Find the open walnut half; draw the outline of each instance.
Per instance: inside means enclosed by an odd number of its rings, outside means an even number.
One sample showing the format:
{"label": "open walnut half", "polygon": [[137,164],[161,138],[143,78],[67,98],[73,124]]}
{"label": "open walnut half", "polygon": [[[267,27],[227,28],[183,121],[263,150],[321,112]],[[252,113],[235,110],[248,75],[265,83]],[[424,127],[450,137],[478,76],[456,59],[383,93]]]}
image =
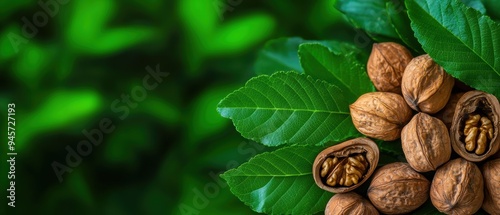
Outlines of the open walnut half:
{"label": "open walnut half", "polygon": [[500,144],[500,140],[498,137],[498,131],[500,124],[500,105],[498,99],[494,96],[481,91],[471,91],[464,94],[457,103],[450,131],[450,135],[452,146],[455,152],[467,160],[474,162],[482,161],[495,154],[499,150]]}
{"label": "open walnut half", "polygon": [[313,164],[313,176],[316,183],[320,188],[333,193],[343,193],[348,192],[358,187],[368,179],[377,166],[379,158],[379,150],[377,145],[371,140],[367,138],[356,138],[325,149],[317,156]]}

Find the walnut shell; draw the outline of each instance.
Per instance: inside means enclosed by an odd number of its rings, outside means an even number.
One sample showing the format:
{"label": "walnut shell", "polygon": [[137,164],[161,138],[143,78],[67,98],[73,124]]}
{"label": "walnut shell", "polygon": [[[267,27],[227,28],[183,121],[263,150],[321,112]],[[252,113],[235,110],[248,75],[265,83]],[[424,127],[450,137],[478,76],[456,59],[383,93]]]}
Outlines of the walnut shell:
{"label": "walnut shell", "polygon": [[354,103],[350,105],[350,111],[353,123],[357,130],[366,136],[383,140],[388,141],[394,140],[400,138],[401,129],[409,122],[412,116],[412,112],[404,100],[402,96],[394,93],[384,92],[373,92],[364,94],[357,99]]}
{"label": "walnut shell", "polygon": [[417,113],[412,119],[402,130],[401,137],[402,148],[409,165],[418,172],[426,172],[435,170],[450,159],[451,153],[451,145],[448,130],[442,121],[427,114],[423,113]]}
{"label": "walnut shell", "polygon": [[483,177],[478,167],[473,163],[462,158],[458,158],[448,162],[437,170],[432,181],[430,192],[431,203],[441,212],[448,214],[473,214],[479,210],[482,204],[484,196],[483,189]]}
{"label": "walnut shell", "polygon": [[413,58],[406,68],[402,78],[402,93],[405,100],[411,108],[417,111],[432,114],[436,113],[444,107],[448,101],[454,84],[454,78],[445,72],[443,68],[433,61],[430,56],[426,54]]}
{"label": "walnut shell", "polygon": [[[316,184],[322,189],[334,193],[345,193],[354,190],[368,180],[374,171],[378,164],[379,158],[379,150],[377,145],[371,140],[367,138],[356,138],[327,148],[318,154],[313,164],[313,176]],[[367,160],[368,165],[358,183],[348,186],[337,185],[335,186],[330,186],[321,174],[323,165],[326,159],[334,157],[341,159],[348,159],[352,157],[352,155],[362,155]],[[345,167],[345,165],[340,167]]]}
{"label": "walnut shell", "polygon": [[500,159],[494,159],[496,160],[491,160],[485,163],[482,167],[482,172],[484,180],[484,187],[485,185],[484,194],[484,199],[482,207],[487,213],[494,215],[500,215]]}
{"label": "walnut shell", "polygon": [[367,63],[367,72],[369,77],[378,91],[387,92],[391,92],[401,94],[401,82],[404,70],[413,57],[408,49],[401,45],[393,42],[385,42],[383,43],[374,43],[373,46],[372,51]]}
{"label": "walnut shell", "polygon": [[350,193],[337,194],[332,197],[327,204],[325,211],[325,215],[366,215],[364,214],[371,215],[377,215],[379,214],[375,207],[367,200],[361,196],[353,192],[348,192]]}
{"label": "walnut shell", "polygon": [[459,100],[465,93],[466,92],[462,92],[458,93],[455,93],[451,95],[449,100],[445,107],[435,114],[435,117],[439,119],[445,124],[448,129],[450,129],[455,111],[456,106]]}
{"label": "walnut shell", "polygon": [[374,206],[381,212],[387,214],[399,214],[408,213],[416,209],[420,206],[425,203],[429,196],[429,190],[430,182],[422,175],[411,168],[407,163],[398,162],[386,165],[382,167],[374,173],[372,181],[368,189],[368,196]]}
{"label": "walnut shell", "polygon": [[[493,95],[480,91],[469,91],[462,96],[457,103],[450,132],[451,143],[454,151],[465,159],[474,162],[479,162],[484,160],[498,152],[500,148],[500,139],[498,134],[498,130],[500,127],[500,104],[497,98]],[[478,114],[491,120],[492,126],[492,136],[487,138],[486,148],[482,154],[476,154],[475,151],[471,151],[467,150],[467,136],[465,132],[467,123],[469,118]],[[482,125],[478,125],[474,126],[477,127],[481,130]],[[475,141],[478,147],[479,145],[479,141]]]}

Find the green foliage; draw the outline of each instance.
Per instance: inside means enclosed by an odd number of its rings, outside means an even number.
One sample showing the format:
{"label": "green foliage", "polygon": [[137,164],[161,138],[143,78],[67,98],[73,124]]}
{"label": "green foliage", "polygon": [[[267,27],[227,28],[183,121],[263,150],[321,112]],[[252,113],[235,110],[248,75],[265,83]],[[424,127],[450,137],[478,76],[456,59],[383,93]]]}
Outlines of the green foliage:
{"label": "green foliage", "polygon": [[[260,13],[256,13],[226,23],[217,29],[210,38],[210,43],[207,43],[205,51],[206,55],[227,55],[240,52],[254,46],[266,38],[269,37],[276,24],[273,18],[266,14]],[[246,35],[243,37],[240,35]]]}
{"label": "green foliage", "polygon": [[392,26],[390,21],[389,16],[386,10],[386,3],[389,0],[337,0],[335,7],[349,18],[356,28],[361,28],[372,34],[376,37],[383,36],[383,37],[398,38],[399,36],[395,30]]}
{"label": "green foliage", "polygon": [[116,52],[128,47],[132,46],[137,45],[146,41],[153,39],[155,34],[158,34],[154,30],[148,27],[122,27],[120,28],[112,29],[98,36],[100,38],[95,39],[92,46],[87,47],[86,51],[91,53],[100,54],[106,54]]}
{"label": "green foliage", "polygon": [[[41,200],[46,206],[41,213],[46,214],[57,214],[60,210],[64,210],[68,213],[93,213],[94,207],[96,203],[93,199],[92,193],[91,193],[88,180],[86,181],[81,171],[77,171],[68,178],[66,183],[60,186],[55,187],[49,191],[45,197]],[[63,202],[66,204],[59,204]]]}
{"label": "green foliage", "polygon": [[99,110],[102,105],[102,98],[95,91],[56,91],[49,95],[44,103],[40,105],[40,107],[28,114],[24,114],[19,120],[20,122],[18,128],[21,132],[17,136],[17,140],[16,144],[18,150],[25,150],[28,146],[28,141],[36,135],[45,132],[56,129],[60,129],[68,126],[76,122],[81,122]]}
{"label": "green foliage", "polygon": [[317,154],[322,150],[322,147],[316,147],[292,146],[261,154],[256,156],[248,162],[235,169],[229,170],[221,176],[228,182],[232,192],[246,204],[254,210],[258,212],[272,214],[313,214],[323,210],[332,194],[318,188],[312,179],[312,163]]}
{"label": "green foliage", "polygon": [[486,8],[484,6],[483,2],[480,0],[461,0],[464,4],[472,8],[473,8],[478,11],[482,14],[486,14]]}
{"label": "green foliage", "polygon": [[[363,72],[373,41],[390,41],[403,43],[417,54],[430,52],[454,76],[475,87],[497,92],[498,86],[498,25],[491,20],[500,20],[500,7],[496,0],[459,0],[429,3],[440,6],[431,10],[421,6],[424,1],[410,1],[394,0],[328,0],[292,2],[285,0],[262,1],[192,0],[161,1],[73,0],[66,4],[48,5],[48,10],[57,10],[54,15],[47,15],[47,23],[36,27],[36,35],[25,35],[33,30],[25,26],[24,18],[31,22],[36,14],[37,23],[43,22],[44,3],[65,1],[0,1],[0,74],[3,78],[0,105],[16,102],[16,149],[20,156],[16,166],[16,209],[9,211],[5,203],[0,206],[2,214],[165,214],[184,214],[179,206],[186,206],[201,214],[252,214],[256,211],[272,213],[321,213],[330,194],[317,189],[310,174],[311,162],[318,151],[339,141],[359,136],[349,119],[348,106],[357,94],[374,90]],[[81,131],[96,129],[103,118],[110,118],[117,129],[103,136],[102,142],[69,173],[64,174],[62,183],[58,182],[50,165],[55,161],[66,165],[67,145],[77,150],[77,144],[87,138]],[[172,74],[133,107],[129,105],[127,114],[110,109],[112,103],[131,93],[147,74],[146,65],[157,65]],[[377,141],[381,154],[379,166],[405,159],[399,142]],[[252,79],[248,84],[225,99],[218,111],[233,119],[239,133],[231,126],[231,121],[218,116],[217,105],[227,94],[241,86],[256,73],[261,76]],[[414,213],[438,214],[435,208],[428,202]],[[9,179],[2,177],[0,188],[6,191]],[[214,176],[228,170],[224,176],[228,183]],[[18,46],[11,42],[13,36],[22,39]],[[9,165],[0,165],[0,172],[7,173]],[[267,162],[280,163],[277,169]],[[245,141],[242,135],[257,142]],[[266,43],[270,38],[282,38]],[[205,195],[205,189],[214,195]],[[7,131],[6,122],[1,129]],[[299,171],[305,175],[294,176]]]}
{"label": "green foliage", "polygon": [[222,87],[214,87],[205,91],[194,100],[188,113],[188,120],[185,121],[187,133],[186,139],[191,144],[187,144],[188,150],[194,150],[200,143],[203,144],[205,139],[225,128],[228,124],[228,121],[221,118],[215,108],[220,100],[221,100],[228,94],[236,88],[236,86],[227,85]]}
{"label": "green foliage", "polygon": [[226,1],[218,0],[186,0],[179,3],[179,12],[186,31],[190,33],[186,46],[184,56],[189,59],[188,64],[188,72],[193,75],[198,73],[204,58],[216,56],[236,54],[248,49],[269,37],[276,25],[274,18],[268,14],[262,13],[256,13],[245,15],[229,21],[222,22],[230,7]]}
{"label": "green foliage", "polygon": [[299,50],[300,62],[305,71],[305,73],[317,79],[324,80],[338,87],[343,93],[349,104],[353,103],[358,97],[365,93],[376,91],[368,76],[364,67],[356,59],[354,55],[349,53],[341,55],[335,54],[326,47],[319,44],[301,44]]}
{"label": "green foliage", "polygon": [[246,83],[245,87],[238,89],[219,103],[218,110],[222,116],[232,119],[238,131],[246,138],[271,146],[277,146],[285,144],[310,145],[322,145],[328,141],[341,141],[359,135],[352,123],[349,113],[348,102],[340,89],[323,81],[316,80],[311,77],[293,72],[280,72],[271,76],[263,75],[252,79]]}
{"label": "green foliage", "polygon": [[321,44],[326,47],[332,52],[337,55],[348,54],[354,54],[358,60],[362,62],[366,62],[368,56],[362,50],[351,44],[344,42],[334,41],[336,40],[321,41],[305,40],[299,37],[293,37],[289,38],[282,38],[270,40],[259,53],[259,54],[254,65],[255,74],[265,74],[270,75],[278,71],[294,71],[300,73],[304,72],[303,65],[301,66],[299,59],[299,46],[306,43]]}
{"label": "green foliage", "polygon": [[423,53],[421,46],[418,42],[414,35],[414,33],[410,25],[410,20],[409,18],[403,2],[394,1],[390,1],[386,3],[386,9],[389,16],[390,21],[392,25],[402,41],[409,47],[419,54]]}
{"label": "green foliage", "polygon": [[[70,25],[66,35],[66,42],[76,51],[91,54],[100,55],[112,53],[119,51],[131,46],[137,45],[146,41],[153,39],[156,33],[152,28],[135,26],[114,28],[109,30],[105,27],[107,26],[116,9],[116,4],[114,0],[88,1],[74,0],[73,6],[75,9],[70,21]],[[86,31],[80,31],[83,27]],[[88,11],[93,11],[93,13],[88,13]]]}
{"label": "green foliage", "polygon": [[[218,110],[223,117],[232,119],[237,130],[246,138],[257,141],[267,146],[293,145],[272,152],[260,154],[237,168],[228,171],[222,175],[238,198],[257,212],[286,214],[293,213],[315,213],[321,211],[325,205],[323,192],[311,194],[311,186],[315,187],[310,172],[314,156],[330,141],[336,142],[361,135],[352,127],[347,106],[361,95],[375,90],[366,73],[365,64],[369,50],[363,50],[348,43],[335,41],[310,41],[294,37],[277,39],[269,42],[260,52],[255,65],[256,74],[265,74],[252,79],[243,87],[227,96],[219,105]],[[338,0],[335,5],[357,28],[361,28],[378,41],[402,41],[417,54],[427,53],[449,73],[472,87],[492,93],[500,98],[500,58],[495,58],[499,53],[499,24],[484,15],[487,10],[480,0],[471,0],[460,2],[456,0],[439,1],[423,0],[406,1],[372,0]],[[376,140],[381,154],[378,166],[405,160],[400,140],[390,141]],[[417,210],[415,214],[441,214],[429,201]],[[293,70],[296,72],[276,72],[281,70]],[[345,128],[350,130],[337,132],[338,128]],[[321,205],[314,204],[319,198]],[[313,147],[309,150],[303,150],[304,147]],[[288,195],[293,191],[296,195]],[[309,199],[317,200],[309,203]]]}
{"label": "green foliage", "polygon": [[0,35],[0,47],[2,47],[2,49],[0,49],[0,65],[7,60],[15,56],[16,52],[14,47],[11,43],[11,38],[12,40],[13,35],[19,35],[19,29],[18,29],[13,25],[11,25],[6,28]]}
{"label": "green foliage", "polygon": [[154,118],[158,119],[161,122],[168,126],[172,126],[178,124],[181,118],[181,111],[175,103],[170,101],[166,101],[159,97],[155,97],[151,96],[145,101],[141,105],[140,110],[144,111],[144,113],[149,115]]}
{"label": "green foliage", "polygon": [[254,69],[257,74],[266,74],[270,75],[277,71],[295,71],[299,73],[303,73],[303,70],[300,65],[299,59],[297,54],[299,47],[304,41],[302,38],[296,37],[290,38],[283,38],[271,40],[267,42],[264,48],[260,51],[257,59],[254,66]]}
{"label": "green foliage", "polygon": [[150,131],[147,126],[142,126],[138,128],[135,126],[130,125],[126,125],[121,127],[116,131],[112,133],[103,149],[105,154],[104,158],[105,162],[111,165],[117,165],[133,167],[137,162],[141,155],[148,151],[152,148],[151,142],[152,142]]}
{"label": "green foliage", "polygon": [[53,50],[49,50],[48,48],[44,48],[34,43],[26,45],[21,51],[21,57],[17,58],[13,66],[13,72],[21,82],[30,88],[35,88],[39,85],[39,81],[43,75],[44,68],[49,64],[48,60],[53,53]]}
{"label": "green foliage", "polygon": [[412,21],[412,27],[424,50],[439,64],[449,73],[454,77],[475,88],[481,90],[488,92],[500,97],[500,58],[495,56],[500,56],[500,24],[491,20],[490,18],[473,9],[467,7],[463,4],[459,2],[451,0],[441,1],[417,0],[406,2],[408,9],[409,16]]}
{"label": "green foliage", "polygon": [[486,10],[487,14],[493,18],[494,19],[498,21],[500,18],[500,4],[495,0],[484,0],[482,1],[487,9]]}

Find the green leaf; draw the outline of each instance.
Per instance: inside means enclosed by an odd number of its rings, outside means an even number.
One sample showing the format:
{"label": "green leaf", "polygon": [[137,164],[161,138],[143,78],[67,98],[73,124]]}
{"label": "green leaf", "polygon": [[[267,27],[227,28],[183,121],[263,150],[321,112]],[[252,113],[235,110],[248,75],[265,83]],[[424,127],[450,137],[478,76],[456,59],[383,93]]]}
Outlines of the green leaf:
{"label": "green leaf", "polygon": [[297,54],[299,47],[304,41],[302,38],[296,37],[291,38],[281,38],[273,40],[267,42],[264,48],[260,51],[257,59],[254,66],[255,72],[258,74],[272,74],[277,71],[295,71],[303,74],[303,70],[300,65],[298,56]]}
{"label": "green leaf", "polygon": [[352,54],[356,56],[357,61],[363,65],[365,65],[368,60],[370,49],[361,48],[359,44],[354,44],[332,40],[328,40],[326,41],[305,41],[308,43],[314,43],[318,44],[318,43],[326,47],[332,52],[337,55],[345,55]]}
{"label": "green leaf", "polygon": [[393,38],[400,38],[392,26],[390,22],[389,17],[386,10],[386,0],[338,0],[335,5],[337,9],[346,15],[357,28],[361,28],[372,34],[380,35]]}
{"label": "green leaf", "polygon": [[329,48],[334,53],[339,55],[344,54],[354,53],[360,61],[365,62],[367,61],[368,57],[365,50],[359,48],[354,45],[348,43],[336,41],[319,41],[305,40],[299,37],[293,37],[289,38],[281,38],[269,41],[260,52],[254,66],[255,74],[266,74],[270,75],[278,71],[295,71],[302,74],[304,71],[300,64],[298,53],[300,44],[310,43],[321,44]]}
{"label": "green leaf", "polygon": [[234,169],[225,172],[222,176],[227,182],[230,187],[231,192],[257,212],[271,214],[313,214],[324,210],[327,202],[333,194],[322,190],[316,186],[312,174],[312,164],[316,156],[322,149],[322,147],[315,147],[294,146],[280,149],[273,152],[264,153],[256,156],[249,161]]}
{"label": "green leaf", "polygon": [[386,7],[389,18],[392,25],[402,41],[409,47],[418,53],[423,53],[422,48],[417,39],[415,38],[413,30],[411,29],[410,22],[407,11],[404,6],[404,3],[399,1],[391,1],[386,3]]}
{"label": "green leaf", "polygon": [[500,98],[500,24],[493,21],[488,17],[456,0],[430,1],[432,0],[416,0],[414,1],[406,1],[409,15],[412,22],[412,28],[423,48],[432,58],[454,77],[474,88],[488,92]]}
{"label": "green leaf", "polygon": [[464,4],[478,11],[483,14],[486,14],[486,9],[482,1],[480,0],[461,0]]}
{"label": "green leaf", "polygon": [[311,77],[293,72],[279,72],[271,76],[263,75],[252,79],[243,87],[230,94],[218,104],[218,112],[224,117],[232,119],[236,128],[244,137],[269,146],[276,146],[285,144],[320,145],[328,141],[340,141],[359,135],[352,123],[349,112],[349,104],[340,89],[323,81],[315,80]]}
{"label": "green leaf", "polygon": [[326,47],[320,44],[301,44],[299,50],[299,56],[301,64],[304,69],[306,74],[310,75],[314,78],[324,80],[340,88],[344,94],[349,103],[353,103],[358,97],[367,92],[373,92],[375,89],[368,76],[364,67],[356,61],[355,56],[351,54],[343,55],[338,55],[333,53]]}

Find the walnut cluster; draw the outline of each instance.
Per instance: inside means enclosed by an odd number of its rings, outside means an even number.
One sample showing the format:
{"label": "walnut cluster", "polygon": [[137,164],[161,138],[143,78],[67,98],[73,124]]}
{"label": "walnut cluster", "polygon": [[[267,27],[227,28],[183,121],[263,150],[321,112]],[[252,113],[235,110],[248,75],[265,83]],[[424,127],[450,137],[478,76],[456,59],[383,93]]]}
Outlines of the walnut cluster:
{"label": "walnut cluster", "polygon": [[[368,74],[378,92],[372,92],[361,95],[350,107],[352,121],[357,130],[368,137],[385,141],[379,144],[399,144],[399,139],[407,162],[390,163],[375,170],[379,154],[377,145],[367,138],[359,138],[336,145],[326,149],[318,155],[313,165],[313,173],[316,183],[320,188],[337,194],[332,197],[325,210],[325,214],[401,214],[410,213],[420,207],[430,198],[432,204],[441,212],[448,214],[473,214],[482,209],[491,214],[500,214],[500,140],[498,133],[500,126],[500,104],[496,96],[480,91],[456,86],[461,85],[427,54],[415,57],[403,46],[395,43],[374,44],[367,66]],[[365,196],[354,193],[357,188],[371,177],[371,182]]]}

